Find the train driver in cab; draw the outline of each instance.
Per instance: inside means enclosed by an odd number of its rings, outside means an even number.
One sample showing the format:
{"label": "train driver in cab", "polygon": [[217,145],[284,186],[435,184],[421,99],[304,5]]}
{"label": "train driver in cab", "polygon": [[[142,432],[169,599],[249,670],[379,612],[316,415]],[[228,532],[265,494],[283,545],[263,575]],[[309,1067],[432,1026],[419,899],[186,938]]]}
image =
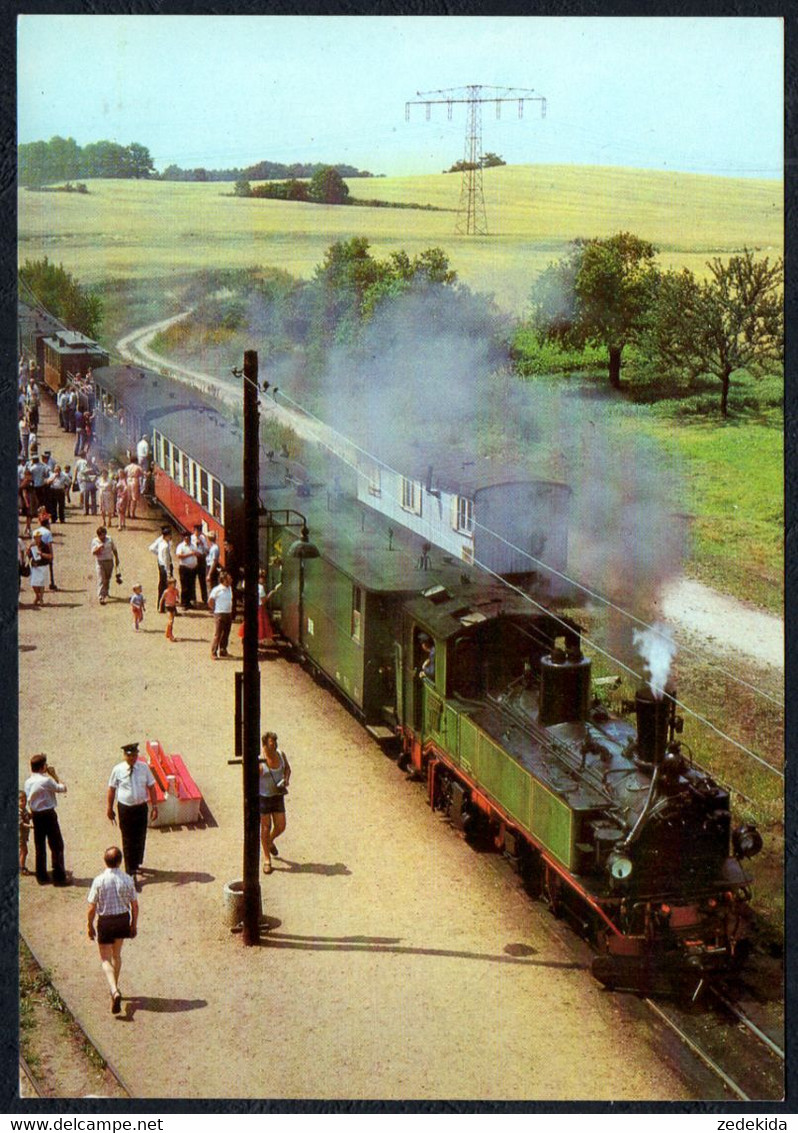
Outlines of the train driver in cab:
{"label": "train driver in cab", "polygon": [[419,637],[419,642],[424,658],[418,674],[420,679],[427,679],[434,684],[435,676],[435,645],[428,635],[422,633]]}

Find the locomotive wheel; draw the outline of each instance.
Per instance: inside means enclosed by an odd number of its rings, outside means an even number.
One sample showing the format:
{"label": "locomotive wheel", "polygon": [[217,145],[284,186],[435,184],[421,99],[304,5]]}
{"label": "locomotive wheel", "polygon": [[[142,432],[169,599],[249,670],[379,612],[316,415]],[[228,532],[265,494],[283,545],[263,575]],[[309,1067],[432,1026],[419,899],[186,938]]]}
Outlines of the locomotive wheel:
{"label": "locomotive wheel", "polygon": [[521,855],[519,866],[519,870],[524,888],[528,895],[534,899],[539,899],[542,891],[542,872],[540,856],[534,849],[525,846]]}

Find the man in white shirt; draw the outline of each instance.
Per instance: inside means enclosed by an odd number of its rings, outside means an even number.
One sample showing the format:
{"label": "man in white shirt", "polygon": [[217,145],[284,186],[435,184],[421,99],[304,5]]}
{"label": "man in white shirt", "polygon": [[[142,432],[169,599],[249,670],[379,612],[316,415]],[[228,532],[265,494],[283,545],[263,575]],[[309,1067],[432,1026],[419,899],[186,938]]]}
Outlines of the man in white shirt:
{"label": "man in white shirt", "polygon": [[136,880],[136,888],[140,887],[137,875],[144,857],[149,816],[148,801],[152,808],[152,818],[157,817],[156,781],[148,764],[139,758],[139,743],[123,744],[124,760],[113,768],[109,779],[107,797],[107,816],[111,822],[115,822],[114,806],[116,802],[126,873]]}
{"label": "man in white shirt", "polygon": [[138,463],[143,471],[147,471],[149,467],[149,462],[150,446],[146,435],[143,435],[137,445],[137,455]]}
{"label": "man in white shirt", "polygon": [[40,885],[49,883],[47,868],[47,845],[49,845],[52,865],[53,885],[58,886],[69,886],[64,863],[64,845],[56,810],[56,794],[66,793],[66,785],[59,780],[53,767],[47,766],[47,757],[43,752],[30,757],[31,774],[24,784],[24,789],[33,821],[36,877]]}
{"label": "man in white shirt", "polygon": [[[138,904],[133,879],[119,868],[122,860],[122,852],[116,845],[105,850],[104,858],[106,869],[93,880],[88,897],[87,934],[90,940],[97,938],[102,966],[109,984],[112,1014],[119,1014],[121,1007],[121,994],[119,990],[119,978],[121,970],[121,955],[124,939],[135,938],[137,934]],[[95,914],[97,918],[97,929],[95,934]]]}
{"label": "man in white shirt", "polygon": [[207,555],[210,549],[210,543],[203,530],[202,523],[197,522],[194,526],[190,542],[197,554],[196,579],[199,585],[202,604],[206,605],[208,597],[207,582]]}
{"label": "man in white shirt", "polygon": [[208,599],[208,606],[214,615],[215,625],[214,637],[211,647],[211,656],[215,659],[228,656],[227,648],[232,621],[233,599],[230,576],[224,569],[220,575],[220,583],[212,589]]}
{"label": "man in white shirt", "polygon": [[[120,565],[118,551],[106,528],[101,525],[97,530],[96,536],[92,541],[90,550],[94,560],[97,582],[97,591],[100,604],[107,604],[110,584],[115,562],[117,573],[120,569]],[[117,581],[121,583],[121,576],[118,575]]]}
{"label": "man in white shirt", "polygon": [[164,591],[167,587],[167,579],[173,575],[173,568],[171,542],[171,530],[169,525],[161,526],[161,534],[149,547],[149,551],[157,556],[159,577],[158,584],[158,605]]}
{"label": "man in white shirt", "polygon": [[219,576],[220,549],[218,543],[216,532],[210,531],[207,536],[209,543],[209,548],[206,559],[207,585],[211,590],[218,584]]}
{"label": "man in white shirt", "polygon": [[181,597],[181,605],[184,610],[193,608],[196,596],[195,588],[196,582],[197,565],[198,561],[196,551],[192,545],[187,533],[176,547],[175,553],[178,563]]}

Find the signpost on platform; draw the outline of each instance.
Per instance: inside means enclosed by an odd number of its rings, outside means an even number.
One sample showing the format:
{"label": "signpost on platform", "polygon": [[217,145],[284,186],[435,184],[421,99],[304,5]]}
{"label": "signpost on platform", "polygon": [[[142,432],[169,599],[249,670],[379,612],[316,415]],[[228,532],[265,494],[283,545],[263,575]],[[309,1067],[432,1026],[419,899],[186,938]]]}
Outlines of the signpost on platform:
{"label": "signpost on platform", "polygon": [[242,699],[243,739],[244,856],[243,863],[243,940],[245,945],[258,944],[260,937],[260,914],[261,908],[259,874],[260,842],[259,787],[260,727],[260,676],[258,662],[258,578],[259,556],[259,420],[258,397],[258,356],[256,351],[245,351],[243,373],[244,426],[243,474],[244,494],[244,590],[243,695]]}

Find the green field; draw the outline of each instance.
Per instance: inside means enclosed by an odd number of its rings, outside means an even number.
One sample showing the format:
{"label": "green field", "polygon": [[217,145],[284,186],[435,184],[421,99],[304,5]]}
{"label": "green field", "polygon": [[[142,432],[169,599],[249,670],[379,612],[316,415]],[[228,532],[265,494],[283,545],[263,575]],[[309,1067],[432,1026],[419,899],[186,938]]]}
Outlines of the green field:
{"label": "green field", "polygon": [[[783,248],[782,182],[593,167],[506,166],[483,171],[483,184],[490,237],[454,235],[456,212],[316,205],[232,197],[232,184],[127,181],[87,181],[88,194],[19,192],[19,259],[48,256],[86,283],[148,277],[165,279],[208,267],[248,267],[268,264],[307,279],[331,242],[365,234],[379,258],[403,247],[413,255],[434,244],[443,247],[461,280],[476,290],[492,293],[502,307],[519,315],[525,310],[531,279],[577,236],[606,236],[625,228],[661,248],[660,262],[667,267],[689,266],[700,275],[709,256],[728,255],[747,245],[775,258]],[[351,180],[352,195],[457,209],[460,196],[459,174]]]}

